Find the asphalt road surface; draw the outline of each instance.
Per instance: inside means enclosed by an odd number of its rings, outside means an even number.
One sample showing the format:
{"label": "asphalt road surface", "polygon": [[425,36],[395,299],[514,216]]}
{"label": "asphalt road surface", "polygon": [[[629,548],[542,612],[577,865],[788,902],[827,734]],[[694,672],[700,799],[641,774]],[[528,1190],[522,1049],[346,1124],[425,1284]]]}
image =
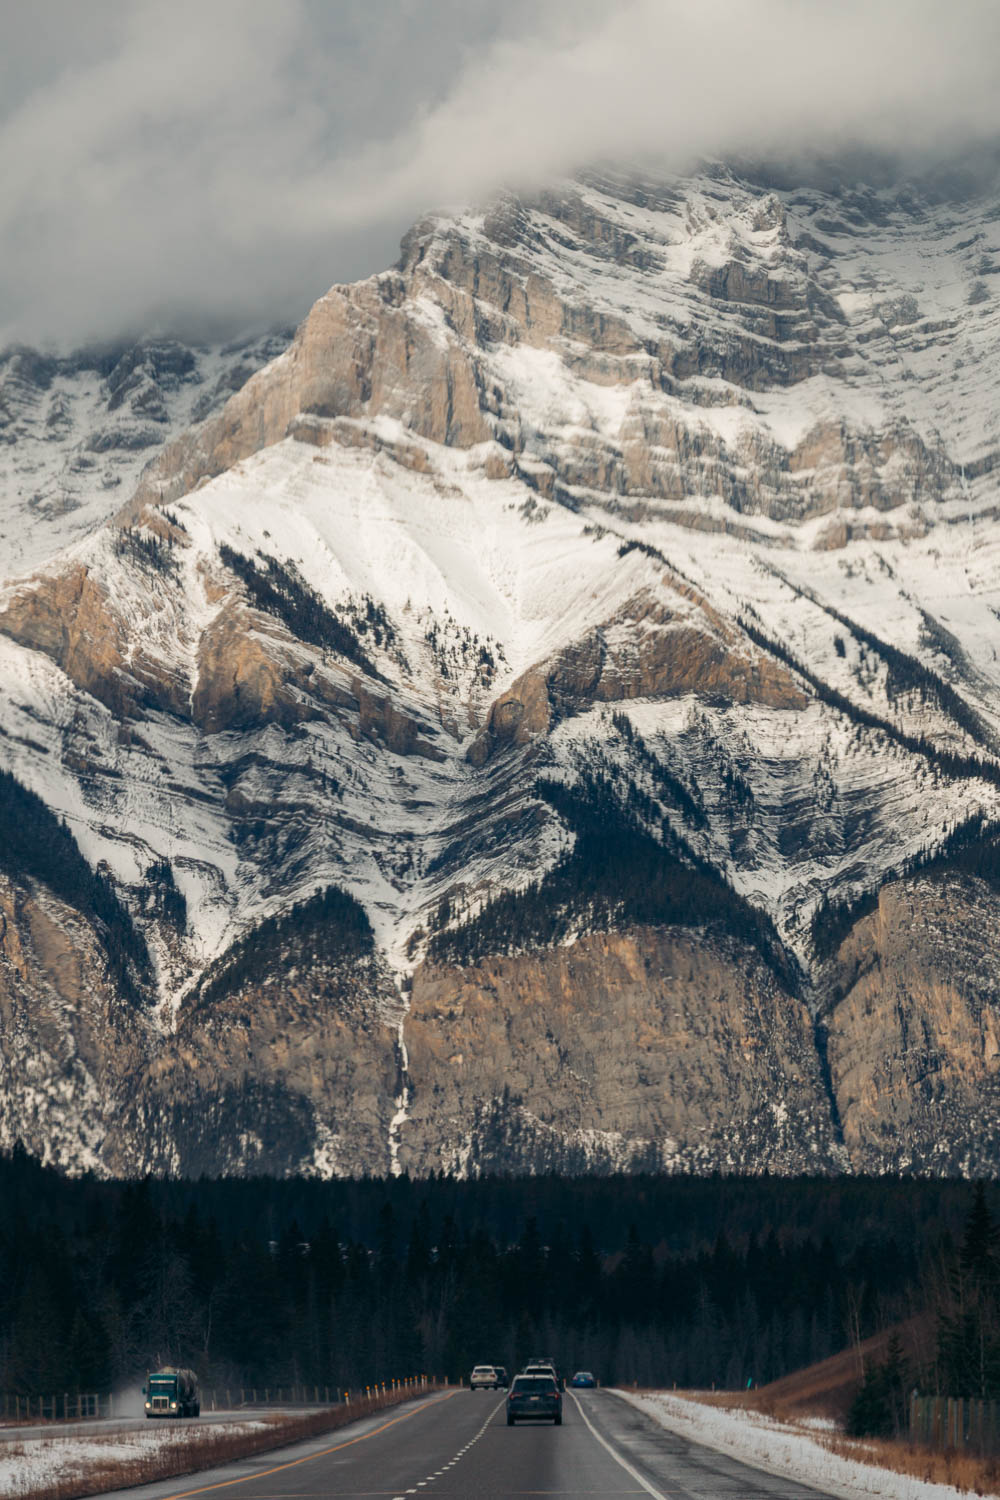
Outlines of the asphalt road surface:
{"label": "asphalt road surface", "polygon": [[233,1464],[221,1469],[118,1493],[119,1500],[231,1500],[407,1500],[411,1496],[472,1500],[507,1500],[553,1496],[607,1500],[646,1496],[690,1500],[815,1500],[819,1492],[788,1478],[773,1477],[673,1435],[626,1402],[604,1391],[565,1394],[562,1427],[543,1422],[506,1426],[504,1404],[497,1393],[460,1390],[382,1413],[320,1439]]}

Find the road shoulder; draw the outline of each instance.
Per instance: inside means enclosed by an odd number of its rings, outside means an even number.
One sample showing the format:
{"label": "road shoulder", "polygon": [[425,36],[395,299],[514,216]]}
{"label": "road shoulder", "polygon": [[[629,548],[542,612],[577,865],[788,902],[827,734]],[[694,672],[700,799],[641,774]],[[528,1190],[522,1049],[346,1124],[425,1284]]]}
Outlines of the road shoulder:
{"label": "road shoulder", "polygon": [[824,1446],[819,1430],[814,1437],[752,1411],[715,1406],[669,1392],[637,1392],[616,1388],[609,1393],[625,1401],[679,1437],[778,1478],[791,1480],[841,1500],[960,1500],[960,1492],[952,1486],[928,1482],[836,1454]]}

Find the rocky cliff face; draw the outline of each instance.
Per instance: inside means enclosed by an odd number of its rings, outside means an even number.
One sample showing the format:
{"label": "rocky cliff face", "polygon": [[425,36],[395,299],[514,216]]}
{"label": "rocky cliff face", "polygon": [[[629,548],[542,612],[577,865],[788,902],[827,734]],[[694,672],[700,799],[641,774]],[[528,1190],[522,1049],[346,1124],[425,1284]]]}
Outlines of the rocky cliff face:
{"label": "rocky cliff face", "polygon": [[386,1171],[399,1063],[396,1046],[401,1007],[394,995],[387,1006],[372,975],[316,965],[300,976],[282,975],[278,983],[249,984],[240,993],[188,1011],[167,1043],[155,1049],[143,1067],[132,1072],[129,1096],[105,1142],[104,1165],[126,1176],[138,1170],[180,1175],[306,1172],[311,1175],[377,1175]]}
{"label": "rocky cliff face", "polygon": [[807,1007],[783,990],[753,951],[731,943],[710,944],[689,930],[641,928],[582,937],[573,945],[516,957],[487,959],[464,970],[429,965],[416,974],[405,1030],[412,1090],[399,1161],[413,1173],[521,1170],[797,1170],[805,1160],[827,1170],[837,1155]]}
{"label": "rocky cliff face", "polygon": [[0,1091],[8,1140],[17,1135],[66,1168],[100,1170],[109,1124],[130,1093],[156,1041],[149,1021],[118,995],[108,973],[106,957],[91,926],[42,887],[30,889],[0,877]]}
{"label": "rocky cliff face", "polygon": [[890,884],[881,890],[876,912],[860,921],[840,949],[829,1024],[828,1053],[847,1153],[861,1171],[908,1170],[993,1175],[1000,1137],[1000,1015],[995,946],[996,894],[979,881],[942,878]]}
{"label": "rocky cliff face", "polygon": [[567,1167],[996,1170],[991,1086],[996,1012],[982,936],[998,887],[1000,675],[994,643],[1000,607],[995,480],[1000,428],[988,378],[1000,336],[992,288],[994,199],[923,196],[920,187],[776,190],[723,168],[675,182],[607,174],[415,226],[393,271],[322,296],[294,338],[201,352],[166,341],[62,361],[11,350],[0,374],[0,535],[10,542],[0,603],[2,765],[41,799],[125,906],[123,958],[83,897],[57,900],[43,861],[0,859],[8,892],[1,1131],[71,1166],[123,1171],[352,1171]]}

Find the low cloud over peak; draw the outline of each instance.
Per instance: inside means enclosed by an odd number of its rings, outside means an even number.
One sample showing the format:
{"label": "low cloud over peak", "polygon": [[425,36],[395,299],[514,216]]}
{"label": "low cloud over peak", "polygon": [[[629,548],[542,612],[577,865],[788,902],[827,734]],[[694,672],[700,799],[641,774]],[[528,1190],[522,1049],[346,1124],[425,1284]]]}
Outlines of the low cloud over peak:
{"label": "low cloud over peak", "polygon": [[205,319],[261,322],[297,317],[329,285],[382,267],[411,218],[438,204],[480,197],[504,184],[533,186],[594,160],[652,158],[681,171],[703,156],[773,157],[866,151],[900,155],[912,166],[970,155],[1000,138],[995,61],[1000,52],[1000,9],[988,0],[893,0],[754,0],[513,0],[499,8],[490,0],[347,0],[333,7],[318,0],[174,0],[97,0],[83,13],[69,0],[21,11],[0,64],[0,328],[10,338],[72,340]]}

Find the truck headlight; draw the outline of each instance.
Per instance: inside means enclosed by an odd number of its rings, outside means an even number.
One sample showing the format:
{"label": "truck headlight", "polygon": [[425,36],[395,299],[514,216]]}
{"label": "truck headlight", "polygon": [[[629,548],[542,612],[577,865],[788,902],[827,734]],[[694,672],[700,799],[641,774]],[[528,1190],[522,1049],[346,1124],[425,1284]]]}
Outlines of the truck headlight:
{"label": "truck headlight", "polygon": [[176,1403],[175,1401],[170,1403],[171,1407],[172,1410],[177,1408],[177,1401]]}

